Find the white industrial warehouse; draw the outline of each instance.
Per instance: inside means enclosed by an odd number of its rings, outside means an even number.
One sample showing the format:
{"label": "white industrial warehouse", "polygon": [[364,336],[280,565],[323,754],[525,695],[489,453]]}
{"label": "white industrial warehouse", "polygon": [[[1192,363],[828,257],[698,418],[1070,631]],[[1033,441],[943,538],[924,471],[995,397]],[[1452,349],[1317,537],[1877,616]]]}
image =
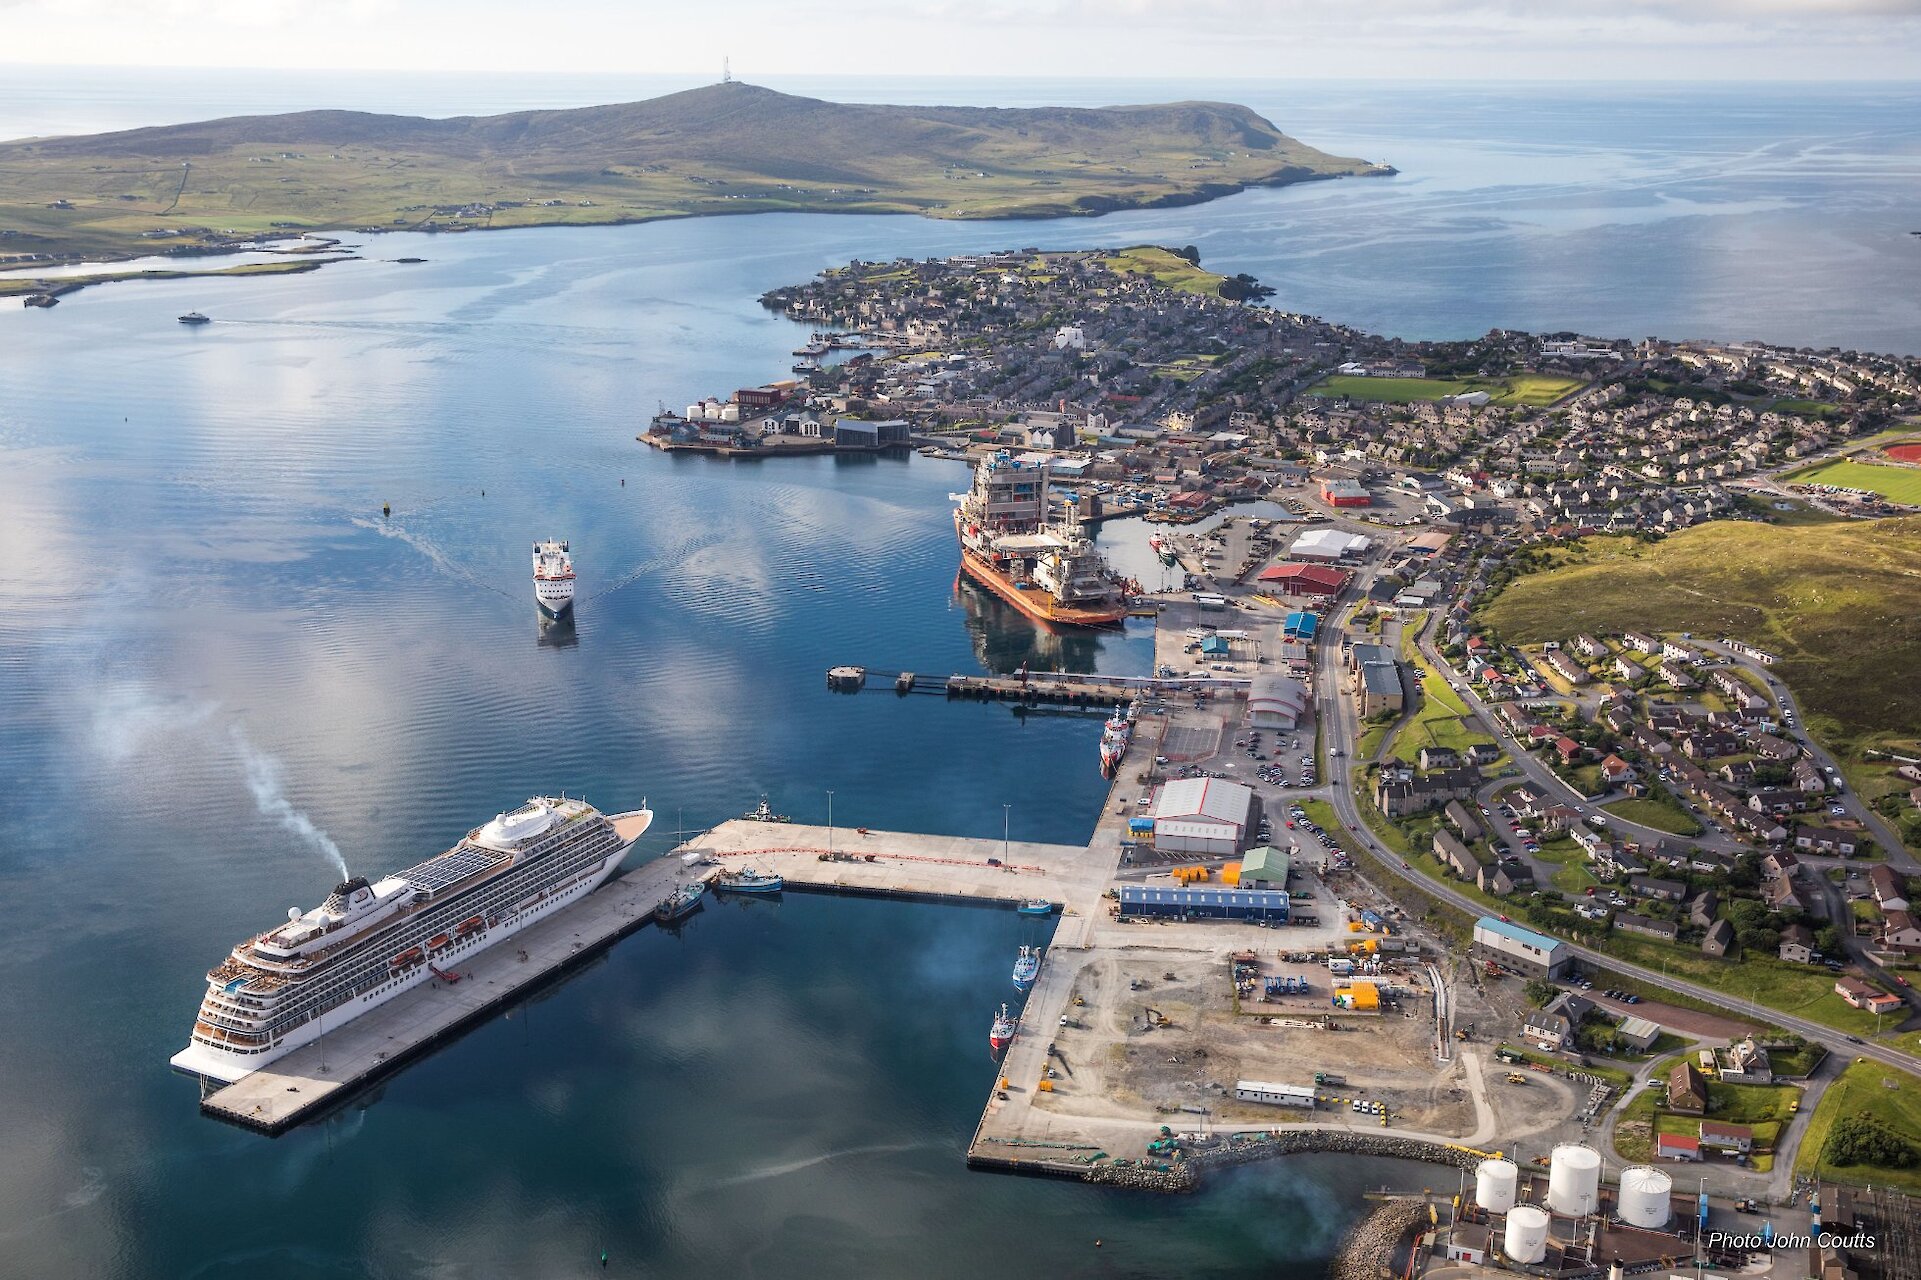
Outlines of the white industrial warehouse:
{"label": "white industrial warehouse", "polygon": [[1153,809],[1154,845],[1157,850],[1197,855],[1227,857],[1239,851],[1246,842],[1246,837],[1255,820],[1255,796],[1250,786],[1211,777],[1169,781],[1160,790]]}
{"label": "white industrial warehouse", "polygon": [[1368,537],[1331,528],[1313,530],[1299,535],[1291,546],[1288,553],[1290,559],[1305,561],[1331,562],[1364,555],[1372,545]]}

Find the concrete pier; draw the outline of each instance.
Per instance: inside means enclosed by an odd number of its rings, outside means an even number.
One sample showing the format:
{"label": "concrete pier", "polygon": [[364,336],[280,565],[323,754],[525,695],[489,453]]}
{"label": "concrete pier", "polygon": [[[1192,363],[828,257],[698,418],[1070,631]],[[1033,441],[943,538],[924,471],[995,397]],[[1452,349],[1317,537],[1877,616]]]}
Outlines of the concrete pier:
{"label": "concrete pier", "polygon": [[277,1133],[306,1120],[551,977],[574,966],[651,919],[653,908],[696,874],[674,857],[655,860],[614,878],[574,906],[458,963],[459,983],[433,981],[394,998],[229,1085],[207,1092],[200,1101],[203,1113],[266,1133]]}

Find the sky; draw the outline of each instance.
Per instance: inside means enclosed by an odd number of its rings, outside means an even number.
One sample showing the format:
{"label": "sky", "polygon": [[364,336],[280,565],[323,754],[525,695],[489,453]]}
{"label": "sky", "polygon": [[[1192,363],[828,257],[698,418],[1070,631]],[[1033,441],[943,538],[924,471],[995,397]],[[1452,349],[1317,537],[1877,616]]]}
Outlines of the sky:
{"label": "sky", "polygon": [[699,0],[198,0],[0,0],[0,63],[457,71],[666,73],[715,70],[727,56],[738,78],[811,73],[1108,77],[1341,78],[1659,80],[1913,80],[1921,77],[1921,0]]}

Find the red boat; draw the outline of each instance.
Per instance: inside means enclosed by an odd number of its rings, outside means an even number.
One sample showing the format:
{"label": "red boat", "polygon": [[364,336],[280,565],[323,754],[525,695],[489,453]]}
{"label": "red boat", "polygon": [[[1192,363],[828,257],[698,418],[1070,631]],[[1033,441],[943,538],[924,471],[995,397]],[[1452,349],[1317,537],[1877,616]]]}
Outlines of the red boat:
{"label": "red boat", "polygon": [[1005,1049],[1014,1037],[1017,1029],[1017,1023],[1010,1013],[1007,1005],[1003,1003],[990,1029],[990,1044],[993,1051],[998,1053]]}

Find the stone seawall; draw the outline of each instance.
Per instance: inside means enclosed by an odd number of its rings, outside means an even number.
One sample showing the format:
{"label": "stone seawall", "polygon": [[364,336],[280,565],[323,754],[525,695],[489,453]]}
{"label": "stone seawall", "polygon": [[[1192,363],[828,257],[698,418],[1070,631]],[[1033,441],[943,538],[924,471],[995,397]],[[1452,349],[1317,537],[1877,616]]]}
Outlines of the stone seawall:
{"label": "stone seawall", "polygon": [[1391,1200],[1378,1206],[1343,1239],[1329,1272],[1329,1280],[1384,1280],[1395,1275],[1394,1262],[1406,1238],[1427,1217],[1428,1205],[1424,1198]]}
{"label": "stone seawall", "polygon": [[1086,1182],[1178,1193],[1195,1190],[1208,1169],[1243,1164],[1290,1154],[1337,1153],[1384,1158],[1417,1160],[1458,1168],[1472,1168],[1480,1158],[1457,1148],[1419,1138],[1337,1129],[1297,1129],[1233,1139],[1162,1168],[1148,1165],[1097,1165],[1086,1171]]}

